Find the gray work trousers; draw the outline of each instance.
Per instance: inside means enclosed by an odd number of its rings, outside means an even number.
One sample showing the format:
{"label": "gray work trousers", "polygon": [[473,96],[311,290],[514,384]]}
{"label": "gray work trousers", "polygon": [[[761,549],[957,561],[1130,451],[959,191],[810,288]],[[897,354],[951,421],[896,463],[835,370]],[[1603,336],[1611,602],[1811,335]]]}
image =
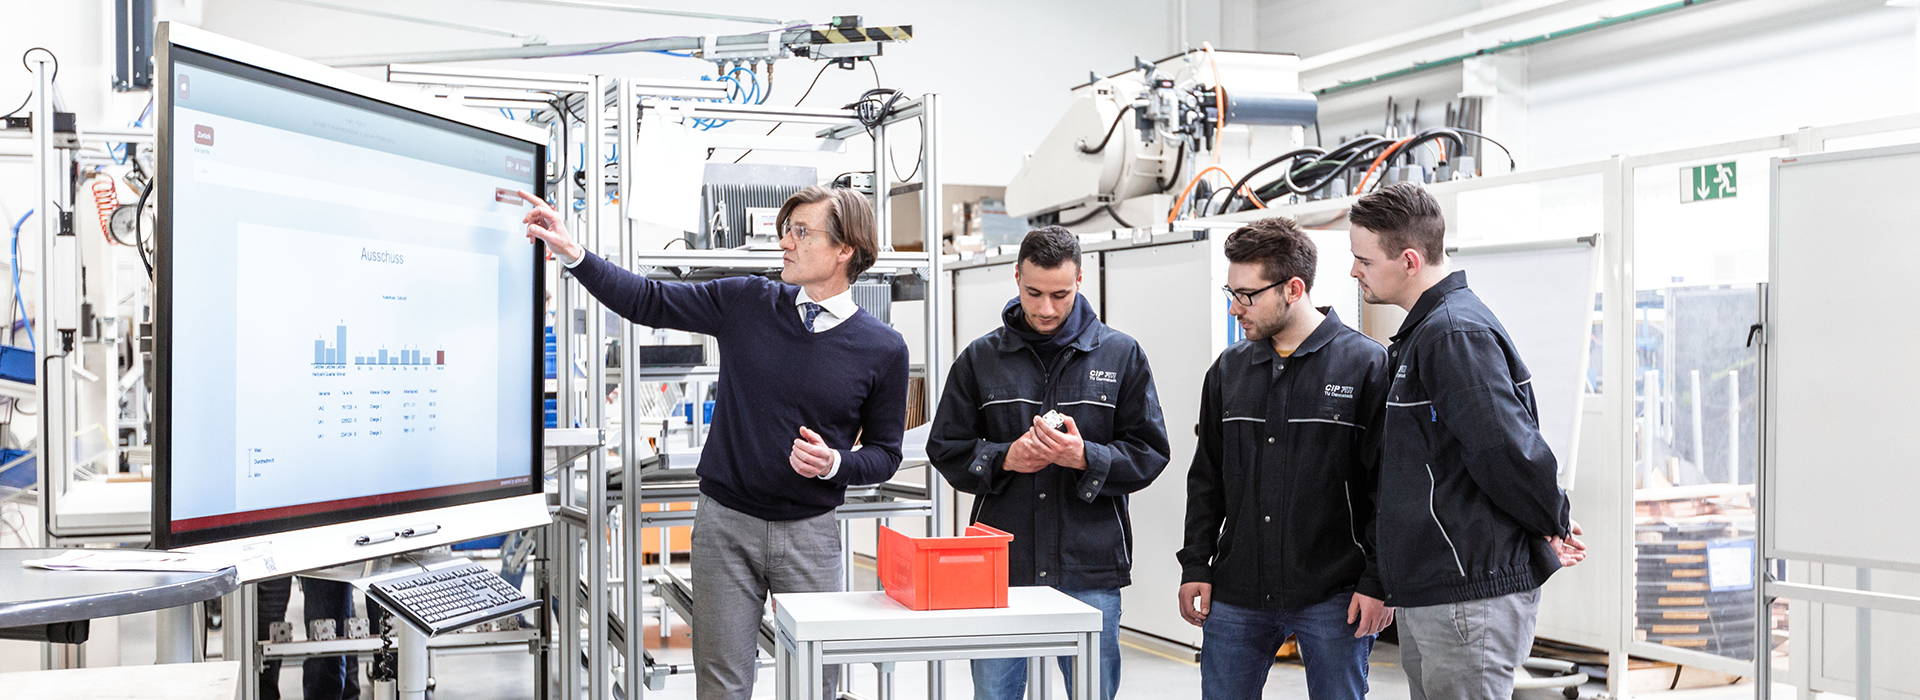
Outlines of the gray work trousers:
{"label": "gray work trousers", "polygon": [[1409,682],[1411,700],[1512,700],[1517,668],[1528,658],[1533,641],[1540,590],[1536,589],[1498,597],[1429,606],[1399,608],[1396,612],[1403,666]]}
{"label": "gray work trousers", "polygon": [[[692,537],[693,647],[698,700],[749,700],[757,673],[757,643],[769,593],[841,591],[841,550],[838,524],[832,512],[796,521],[768,521],[724,507],[704,495],[700,498]],[[839,666],[824,668],[824,697],[833,697],[839,674]]]}

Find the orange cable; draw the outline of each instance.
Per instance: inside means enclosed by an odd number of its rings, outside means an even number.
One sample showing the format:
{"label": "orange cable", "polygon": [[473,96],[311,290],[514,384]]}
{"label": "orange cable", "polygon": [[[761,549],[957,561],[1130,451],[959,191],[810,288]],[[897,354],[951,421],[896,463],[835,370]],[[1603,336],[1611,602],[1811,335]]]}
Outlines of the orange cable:
{"label": "orange cable", "polygon": [[[1176,219],[1178,211],[1201,179],[1210,172],[1218,172],[1228,179],[1231,188],[1232,177],[1226,170],[1218,166],[1209,166],[1196,174],[1176,200],[1167,218],[1166,223],[1173,223]],[[1268,208],[1254,196],[1248,187],[1242,186],[1240,192],[1254,202],[1258,208],[1263,209]]]}
{"label": "orange cable", "polygon": [[1407,143],[1411,141],[1411,137],[1396,142],[1383,151],[1381,155],[1377,157],[1354,190],[1353,195],[1358,195],[1363,191],[1365,186],[1381,163],[1391,156]]}
{"label": "orange cable", "polygon": [[1193,189],[1204,176],[1211,172],[1218,172],[1227,177],[1231,181],[1231,176],[1224,169],[1217,166],[1209,166],[1196,174],[1178,197],[1168,215],[1166,222],[1173,223],[1181,207],[1191,193]]}

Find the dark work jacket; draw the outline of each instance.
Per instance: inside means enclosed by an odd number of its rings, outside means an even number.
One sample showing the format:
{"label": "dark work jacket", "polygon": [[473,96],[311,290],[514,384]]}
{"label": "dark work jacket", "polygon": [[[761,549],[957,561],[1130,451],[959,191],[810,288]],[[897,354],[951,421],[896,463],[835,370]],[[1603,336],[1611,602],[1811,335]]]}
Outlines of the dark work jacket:
{"label": "dark work jacket", "polygon": [[1267,339],[1239,341],[1222,353],[1206,374],[1200,411],[1198,445],[1188,476],[1185,544],[1178,553],[1183,581],[1211,583],[1213,600],[1263,610],[1300,609],[1350,590],[1384,600],[1373,557],[1360,543],[1373,517],[1374,466],[1369,431],[1377,431],[1389,377],[1386,352],[1377,342],[1348,327],[1329,309],[1326,318],[1289,357],[1280,357]]}
{"label": "dark work jacket", "polygon": [[1423,294],[1392,339],[1388,359],[1395,372],[1385,405],[1375,528],[1381,575],[1390,607],[1418,607],[1501,596],[1538,588],[1559,568],[1558,558],[1544,537],[1569,534],[1569,502],[1557,484],[1557,463],[1540,433],[1531,376],[1501,323],[1467,286],[1464,272],[1455,272]]}
{"label": "dark work jacket", "polygon": [[[1169,462],[1170,446],[1147,358],[1132,338],[1094,320],[1062,351],[1049,372],[1034,347],[1004,326],[970,343],[954,361],[926,445],[930,461],[956,489],[976,496],[971,520],[1013,533],[1009,556],[1010,585],[1047,585],[1070,589],[1115,588],[1131,583],[1132,538],[1126,495],[1147,487]],[[1073,417],[1086,444],[1086,470],[1050,465],[1033,475],[1006,471],[1002,463],[1010,444],[1031,429],[1034,417],[1053,410]],[[1080,310],[1093,319],[1091,307]]]}

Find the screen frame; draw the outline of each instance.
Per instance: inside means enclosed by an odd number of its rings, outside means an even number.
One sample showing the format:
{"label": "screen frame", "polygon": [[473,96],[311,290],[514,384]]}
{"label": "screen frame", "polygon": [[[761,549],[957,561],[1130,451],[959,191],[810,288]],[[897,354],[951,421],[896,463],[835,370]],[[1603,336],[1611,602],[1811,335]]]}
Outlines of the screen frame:
{"label": "screen frame", "polygon": [[400,93],[387,84],[167,21],[156,30],[156,225],[154,231],[154,406],[152,515],[151,538],[154,549],[170,549],[229,541],[544,492],[542,452],[544,432],[544,352],[546,248],[538,241],[528,247],[533,273],[528,339],[530,345],[527,476],[524,483],[174,532],[172,519],[173,337],[173,240],[174,96],[175,65],[184,57],[187,65],[236,75],[323,99],[491,141],[532,147],[536,168],[532,194],[545,199],[547,187],[546,166],[548,144],[545,130],[496,118],[451,103]]}

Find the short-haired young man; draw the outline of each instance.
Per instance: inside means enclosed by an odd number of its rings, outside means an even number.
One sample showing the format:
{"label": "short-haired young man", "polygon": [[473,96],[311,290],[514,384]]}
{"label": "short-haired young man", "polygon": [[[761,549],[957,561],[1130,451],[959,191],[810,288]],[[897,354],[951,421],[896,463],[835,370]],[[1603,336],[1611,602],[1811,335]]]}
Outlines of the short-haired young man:
{"label": "short-haired young man", "polygon": [[[1120,662],[1117,638],[1121,587],[1130,584],[1131,532],[1126,496],[1147,487],[1168,463],[1170,447],[1147,358],[1132,337],[1106,327],[1080,292],[1081,273],[1079,241],[1063,227],[1051,226],[1030,232],[1022,243],[1014,274],[1021,293],[1002,310],[1003,326],[970,343],[955,359],[927,442],[930,460],[956,489],[976,495],[973,520],[1014,534],[1009,553],[1010,585],[1049,585],[1102,611],[1101,696],[1112,700],[1118,687]],[[984,659],[972,663],[976,699],[1013,700],[1022,696],[1026,683],[1026,659]],[[1058,430],[1042,417],[1055,410],[1066,418]],[[1071,667],[1062,658],[1060,665],[1072,688]]]}
{"label": "short-haired young man", "polygon": [[[536,208],[526,216],[529,237],[542,239],[592,295],[633,323],[712,335],[719,342],[721,367],[710,435],[697,469],[701,491],[692,543],[694,654],[697,696],[703,700],[750,699],[757,670],[757,638],[769,593],[839,591],[841,582],[839,529],[833,514],[849,485],[881,483],[891,478],[900,463],[908,384],[908,352],[901,335],[853,303],[849,284],[878,257],[874,218],[865,197],[850,190],[809,187],[789,197],[775,219],[783,254],[782,283],[752,275],[695,284],[652,281],[587,253],[567,236],[558,214],[543,202],[521,193]],[[828,667],[823,685],[830,695],[837,682],[838,667]]]}
{"label": "short-haired young man", "polygon": [[1375,530],[1386,602],[1398,609],[1403,662],[1413,698],[1510,700],[1515,672],[1531,649],[1540,588],[1552,573],[1585,557],[1565,494],[1557,486],[1557,464],[1539,431],[1531,376],[1501,323],[1467,285],[1464,272],[1449,272],[1444,252],[1445,223],[1438,202],[1420,186],[1404,182],[1362,197],[1349,212],[1353,268],[1367,302],[1400,306],[1408,312],[1387,353],[1394,376],[1385,398]]}
{"label": "short-haired young man", "polygon": [[1330,308],[1315,308],[1310,298],[1317,262],[1316,246],[1289,218],[1270,218],[1251,223],[1227,237],[1229,311],[1245,332],[1245,339],[1224,351],[1206,373],[1200,410],[1198,446],[1188,476],[1185,545],[1177,554],[1183,570],[1179,598],[1182,617],[1205,631],[1201,657],[1202,697],[1208,700],[1259,698],[1277,650],[1289,634],[1297,638],[1306,667],[1309,696],[1315,700],[1360,699],[1366,696],[1368,661],[1375,635],[1391,621],[1372,556],[1360,543],[1372,518],[1373,466],[1368,451],[1388,379],[1386,353],[1378,343],[1345,325]]}

